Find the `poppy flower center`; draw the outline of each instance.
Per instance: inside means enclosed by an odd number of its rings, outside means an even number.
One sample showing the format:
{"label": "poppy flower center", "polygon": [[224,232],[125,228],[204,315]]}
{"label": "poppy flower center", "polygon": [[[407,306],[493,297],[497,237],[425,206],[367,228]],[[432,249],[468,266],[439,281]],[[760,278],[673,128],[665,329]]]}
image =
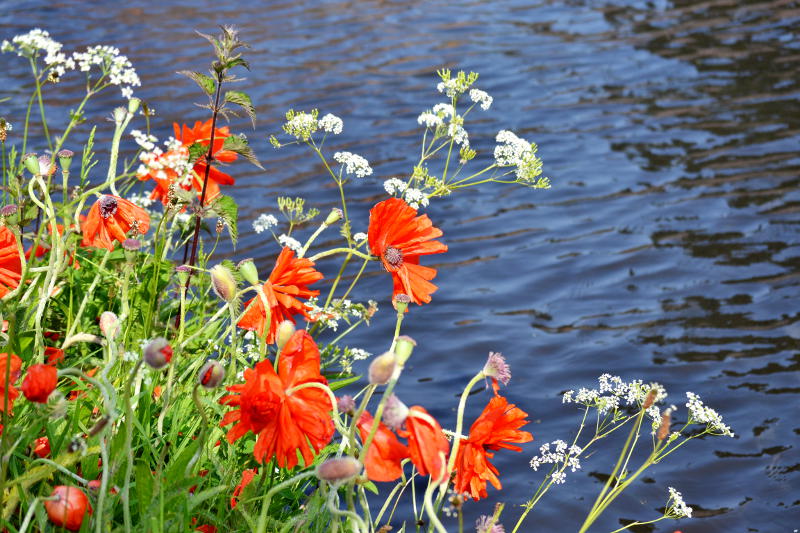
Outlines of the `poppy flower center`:
{"label": "poppy flower center", "polygon": [[117,200],[113,197],[108,195],[104,195],[100,200],[99,204],[99,208],[100,214],[102,218],[106,219],[116,214],[118,208],[118,204]]}
{"label": "poppy flower center", "polygon": [[384,251],[383,257],[386,263],[395,269],[399,268],[403,263],[403,254],[401,250],[397,248],[393,247],[389,247]]}
{"label": "poppy flower center", "polygon": [[256,393],[250,398],[249,407],[251,422],[260,429],[267,425],[270,421],[274,419],[277,414],[279,405],[275,394],[268,391]]}

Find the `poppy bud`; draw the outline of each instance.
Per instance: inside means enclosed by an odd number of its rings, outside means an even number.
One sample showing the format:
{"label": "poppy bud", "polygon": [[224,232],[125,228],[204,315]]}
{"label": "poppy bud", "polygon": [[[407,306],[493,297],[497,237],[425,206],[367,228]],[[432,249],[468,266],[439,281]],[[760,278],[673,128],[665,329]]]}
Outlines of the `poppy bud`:
{"label": "poppy bud", "polygon": [[221,264],[216,264],[210,271],[212,284],[212,288],[219,298],[227,302],[231,302],[235,298],[237,291],[237,282],[228,268]]}
{"label": "poppy bud", "polygon": [[348,414],[352,416],[355,412],[356,406],[354,398],[350,395],[346,395],[337,398],[337,409],[339,413]]}
{"label": "poppy bud", "polygon": [[394,296],[393,302],[394,306],[398,313],[404,313],[407,309],[408,305],[411,301],[411,299],[408,295],[401,293]]}
{"label": "poppy bud", "polygon": [[109,311],[104,311],[100,317],[99,326],[101,331],[107,339],[112,340],[120,333],[120,323],[116,314]]}
{"label": "poppy bud", "polygon": [[338,221],[343,217],[343,213],[341,209],[337,208],[333,208],[326,218],[324,223],[328,226],[332,225]]}
{"label": "poppy bud", "polygon": [[44,502],[44,505],[50,520],[56,527],[63,527],[71,531],[76,531],[80,530],[86,512],[92,515],[92,509],[87,497],[79,488],[72,486],[65,486],[56,486],[51,494],[51,499]]}
{"label": "poppy bud", "polygon": [[28,400],[38,403],[46,403],[49,396],[55,388],[57,383],[57,370],[53,366],[42,364],[37,364],[31,366],[28,370],[21,387],[23,393]]}
{"label": "poppy bud", "polygon": [[335,485],[339,485],[352,479],[361,473],[363,466],[361,462],[354,458],[349,456],[343,456],[345,457],[331,458],[319,464],[316,469],[316,475],[319,479]]}
{"label": "poppy bud", "polygon": [[412,338],[408,336],[398,336],[395,341],[395,352],[397,355],[397,359],[400,364],[405,364],[411,355],[416,344],[416,341]]}
{"label": "poppy bud", "polygon": [[368,370],[368,375],[369,383],[375,385],[383,385],[389,382],[394,372],[396,364],[396,357],[394,352],[388,351],[379,356],[375,357],[371,363]]}
{"label": "poppy bud", "polygon": [[139,109],[141,102],[142,101],[138,98],[134,97],[128,100],[128,113],[133,114]]}
{"label": "poppy bud", "polygon": [[402,426],[408,416],[409,408],[394,394],[389,396],[385,405],[382,421],[390,428],[396,431]]}
{"label": "poppy bud", "polygon": [[208,360],[201,369],[198,375],[198,383],[204,387],[210,389],[218,387],[223,382],[225,375],[224,367],[217,360]]}
{"label": "poppy bud", "polygon": [[243,260],[239,262],[237,266],[239,271],[242,275],[246,281],[252,285],[259,285],[258,271],[252,259],[248,258]]}
{"label": "poppy bud", "polygon": [[277,348],[281,350],[291,338],[294,334],[296,329],[295,325],[292,321],[288,320],[284,320],[278,325],[275,336]]}
{"label": "poppy bud", "polygon": [[50,455],[51,450],[49,440],[46,436],[35,439],[33,446],[33,452],[40,458],[45,458]]}
{"label": "poppy bud", "polygon": [[507,385],[511,378],[510,368],[502,354],[494,352],[490,352],[482,372],[486,376],[494,379],[505,385]]}
{"label": "poppy bud", "polygon": [[23,158],[23,162],[26,168],[31,174],[36,175],[40,175],[40,169],[38,157],[35,153],[28,153]]}
{"label": "poppy bud", "polygon": [[158,370],[164,368],[171,360],[173,353],[173,351],[167,340],[161,337],[159,337],[152,340],[145,346],[143,356],[145,363],[154,369]]}
{"label": "poppy bud", "polygon": [[68,173],[74,154],[71,150],[65,149],[61,149],[57,154],[59,159],[59,163],[64,171]]}

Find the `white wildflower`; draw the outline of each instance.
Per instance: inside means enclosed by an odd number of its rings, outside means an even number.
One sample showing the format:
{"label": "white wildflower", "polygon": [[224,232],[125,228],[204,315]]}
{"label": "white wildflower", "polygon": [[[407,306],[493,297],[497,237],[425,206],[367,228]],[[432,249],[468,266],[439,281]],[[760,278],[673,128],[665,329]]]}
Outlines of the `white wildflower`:
{"label": "white wildflower", "polygon": [[310,137],[320,126],[316,118],[316,111],[312,113],[301,112],[297,113],[290,111],[287,115],[287,121],[283,127],[284,131],[288,134],[300,140],[307,141]]}
{"label": "white wildflower", "polygon": [[567,468],[574,472],[581,468],[579,456],[582,450],[579,446],[574,445],[570,446],[563,440],[555,440],[555,441],[541,445],[539,449],[539,455],[533,457],[530,462],[531,468],[536,472],[542,465],[549,464],[556,465],[556,471],[553,475],[552,478],[557,485],[565,482],[566,476],[562,469]]}
{"label": "white wildflower", "polygon": [[403,181],[397,178],[390,178],[384,182],[384,188],[388,194],[392,195],[399,194],[403,193],[407,188],[407,184]]}
{"label": "white wildflower", "polygon": [[0,51],[5,52],[14,52],[21,57],[33,57],[39,54],[40,50],[44,52],[44,63],[55,71],[59,76],[64,74],[68,70],[75,69],[75,63],[73,59],[67,57],[61,50],[63,45],[51,38],[47,31],[36,28],[25,34],[14,36],[11,41],[4,40],[0,47]]}
{"label": "white wildflower", "polygon": [[363,241],[367,239],[367,234],[363,232],[359,232],[353,235],[353,237],[354,241],[358,242]]}
{"label": "white wildflower", "polygon": [[368,359],[372,355],[371,353],[359,348],[349,348],[350,355],[352,356],[353,360],[363,360]]}
{"label": "white wildflower", "polygon": [[689,412],[689,423],[706,424],[708,430],[718,435],[734,437],[734,433],[731,431],[730,427],[724,424],[721,416],[715,410],[704,405],[699,396],[691,392],[686,393],[688,400],[686,406]]}
{"label": "white wildflower", "polygon": [[469,88],[469,84],[459,78],[451,78],[437,84],[437,90],[451,98],[461,95]]}
{"label": "white wildflower", "polygon": [[285,234],[283,234],[278,237],[278,240],[281,245],[289,248],[298,254],[302,249],[303,247],[301,243],[295,239]]}
{"label": "white wildflower", "polygon": [[692,515],[693,509],[685,503],[681,493],[671,487],[668,487],[669,497],[667,505],[667,509],[665,513],[668,517],[678,519],[676,518],[691,517]]}
{"label": "white wildflower", "polygon": [[542,172],[542,160],[535,155],[539,147],[534,143],[530,143],[520,138],[510,131],[502,130],[497,134],[496,139],[499,144],[494,148],[494,156],[496,164],[501,167],[516,167],[515,171],[518,181],[540,188],[549,188],[549,181],[545,178],[537,179]]}
{"label": "white wildflower", "polygon": [[146,134],[138,130],[132,130],[131,134],[134,138],[135,142],[143,149],[150,152],[154,150],[156,145],[155,144],[158,140],[154,135],[150,134]]}
{"label": "white wildflower", "polygon": [[419,114],[417,121],[419,125],[424,125],[428,128],[435,128],[443,125],[443,119],[433,112],[427,111]]}
{"label": "white wildflower", "polygon": [[343,131],[343,121],[338,117],[328,112],[323,118],[319,120],[318,124],[319,128],[328,133],[339,134]]}
{"label": "white wildflower", "polygon": [[443,118],[454,117],[456,114],[453,106],[449,103],[438,103],[432,108],[432,113],[437,115],[438,117]]}
{"label": "white wildflower", "polygon": [[333,157],[335,161],[336,161],[345,167],[345,172],[360,178],[371,175],[373,171],[366,159],[359,155],[348,152],[336,152]]}
{"label": "white wildflower", "polygon": [[121,90],[126,98],[132,98],[132,87],[140,86],[141,82],[132,64],[128,58],[120,53],[118,48],[110,46],[93,46],[87,48],[85,52],[73,52],[72,60],[76,63],[79,70],[85,72],[89,72],[93,66],[97,66],[101,69],[103,76],[107,76],[107,82],[113,85],[126,86]]}
{"label": "white wildflower", "polygon": [[154,201],[149,196],[136,194],[131,194],[128,198],[131,202],[138,206],[146,209],[153,205]]}
{"label": "white wildflower", "polygon": [[469,147],[469,143],[468,134],[466,130],[459,124],[452,122],[448,127],[448,135],[453,138],[454,143],[458,145],[462,145],[465,147]]}
{"label": "white wildflower", "polygon": [[415,209],[419,209],[420,205],[426,208],[429,204],[429,198],[421,190],[413,188],[406,188],[403,194],[403,197],[410,206]]}
{"label": "white wildflower", "polygon": [[470,98],[472,102],[480,104],[481,109],[488,110],[493,102],[493,98],[489,94],[484,91],[477,89],[471,89],[469,93]]}
{"label": "white wildflower", "polygon": [[252,224],[254,229],[256,233],[261,233],[274,227],[278,224],[278,220],[273,215],[261,214],[254,220]]}

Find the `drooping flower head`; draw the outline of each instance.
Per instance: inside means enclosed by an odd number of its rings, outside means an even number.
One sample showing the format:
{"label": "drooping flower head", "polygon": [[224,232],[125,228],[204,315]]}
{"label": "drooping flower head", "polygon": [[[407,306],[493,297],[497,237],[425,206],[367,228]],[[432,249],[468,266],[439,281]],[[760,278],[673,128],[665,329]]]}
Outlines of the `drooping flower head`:
{"label": "drooping flower head", "polygon": [[149,230],[150,217],[144,209],[121,197],[110,195],[103,195],[94,203],[81,227],[83,235],[82,245],[108,249],[113,251],[113,241],[124,242],[128,237],[129,232],[144,234]]}
{"label": "drooping flower head", "polygon": [[[411,456],[408,447],[402,444],[387,426],[381,422],[378,427],[368,450],[364,463],[368,479],[373,481],[386,482],[393,481],[401,477],[402,473],[401,461]],[[362,442],[366,442],[374,423],[373,416],[368,412],[364,412],[357,423],[357,426]]]}
{"label": "drooping flower head", "polygon": [[379,257],[385,269],[393,276],[393,296],[402,293],[406,294],[417,304],[430,303],[432,294],[438,288],[430,282],[436,275],[436,269],[419,265],[420,256],[447,252],[447,246],[433,239],[442,236],[442,231],[434,226],[427,215],[417,216],[417,211],[408,205],[403,199],[391,198],[377,204],[371,209],[368,238],[371,253]]}
{"label": "drooping flower head", "polygon": [[5,226],[0,226],[0,299],[18,286],[21,278],[22,272],[21,260],[19,254],[16,237],[10,229]]}
{"label": "drooping flower head", "polygon": [[493,452],[502,448],[517,451],[522,451],[516,444],[529,442],[534,439],[529,432],[521,431],[521,427],[528,423],[527,414],[513,404],[509,404],[506,398],[496,394],[491,399],[483,411],[470,428],[469,438],[460,440],[456,462],[455,490],[460,493],[469,493],[474,500],[487,497],[486,485],[488,480],[497,490],[502,489],[498,476],[499,472],[489,460],[494,456]]}
{"label": "drooping flower head", "polygon": [[314,386],[295,390],[300,385],[311,383],[327,385],[327,381],[320,373],[320,356],[318,348],[309,334],[303,330],[298,330],[281,352],[277,374],[271,362],[265,359],[244,372],[245,383],[234,385],[226,388],[233,394],[223,397],[220,403],[238,408],[225,414],[220,426],[236,423],[227,433],[227,440],[232,443],[251,431],[258,436],[253,452],[256,460],[261,463],[275,456],[278,467],[291,469],[298,464],[297,451],[301,453],[305,466],[310,465],[314,457],[332,438],[334,429],[331,413],[333,406],[326,392]]}
{"label": "drooping flower head", "polygon": [[38,403],[46,403],[49,396],[53,391],[57,384],[57,369],[53,366],[46,364],[36,364],[29,367],[26,375],[21,386],[22,391],[26,398],[30,401]]}
{"label": "drooping flower head", "polygon": [[421,406],[411,406],[406,421],[406,430],[397,432],[402,436],[407,438],[411,461],[416,467],[420,475],[430,475],[436,481],[442,481],[446,475],[449,444],[438,422]]}
{"label": "drooping flower head", "polygon": [[314,268],[314,263],[307,258],[296,258],[293,250],[284,247],[278,257],[274,268],[267,282],[263,284],[258,295],[246,303],[246,311],[238,324],[240,328],[257,331],[259,336],[264,336],[267,325],[266,303],[270,310],[270,319],[267,343],[275,342],[275,333],[280,323],[285,320],[295,321],[294,316],[299,314],[309,320],[308,307],[297,298],[307,299],[318,295],[320,291],[308,289],[309,285],[323,278],[323,275]]}

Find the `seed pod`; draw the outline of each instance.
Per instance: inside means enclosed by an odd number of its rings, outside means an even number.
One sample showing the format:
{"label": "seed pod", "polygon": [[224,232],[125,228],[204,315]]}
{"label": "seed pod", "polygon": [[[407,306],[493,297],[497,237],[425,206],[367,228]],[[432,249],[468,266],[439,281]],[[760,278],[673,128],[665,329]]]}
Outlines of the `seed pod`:
{"label": "seed pod", "polygon": [[218,387],[223,382],[225,374],[224,368],[217,360],[208,360],[201,369],[198,375],[198,383],[204,387],[210,389]]}
{"label": "seed pod", "polygon": [[393,302],[394,306],[398,313],[403,313],[406,311],[411,300],[410,296],[400,293],[394,296]]}
{"label": "seed pod", "polygon": [[24,155],[23,162],[26,168],[31,174],[36,175],[40,175],[40,169],[38,157],[35,153],[29,153]]}
{"label": "seed pod", "polygon": [[374,358],[369,367],[368,374],[369,383],[375,385],[383,385],[389,382],[394,372],[396,364],[396,357],[394,352],[387,351],[381,355]]}
{"label": "seed pod", "polygon": [[360,474],[363,468],[361,462],[354,458],[349,456],[329,459],[316,466],[316,475],[319,479],[327,482],[336,485],[346,482]]}
{"label": "seed pod", "polygon": [[397,355],[397,359],[399,363],[404,364],[410,357],[417,343],[412,337],[403,335],[396,338],[395,347],[395,352]]}

